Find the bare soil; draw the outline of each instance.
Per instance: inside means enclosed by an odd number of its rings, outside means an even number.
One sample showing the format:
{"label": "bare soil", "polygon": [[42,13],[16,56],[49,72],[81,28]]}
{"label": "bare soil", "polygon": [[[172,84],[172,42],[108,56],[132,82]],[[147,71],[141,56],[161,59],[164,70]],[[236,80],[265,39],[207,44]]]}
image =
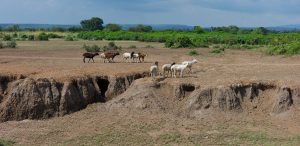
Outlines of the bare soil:
{"label": "bare soil", "polygon": [[[221,112],[209,111],[202,117],[186,117],[177,112],[166,112],[162,110],[154,110],[158,108],[144,108],[141,104],[143,110],[124,106],[116,107],[115,102],[123,102],[122,97],[127,98],[127,93],[107,103],[99,103],[91,105],[83,110],[67,116],[54,118],[47,120],[29,120],[0,123],[0,139],[15,141],[17,145],[300,145],[299,109],[294,108],[286,112],[274,115],[262,111],[241,113],[233,112]],[[200,62],[193,66],[192,74],[185,74],[185,78],[169,78],[159,81],[170,85],[182,83],[199,85],[199,88],[211,88],[254,82],[261,82],[273,84],[279,86],[300,87],[300,57],[268,56],[259,51],[233,50],[226,50],[224,54],[210,54],[207,48],[196,49],[202,54],[195,57],[186,55],[189,49],[171,49],[163,48],[163,44],[134,42],[115,42],[124,47],[132,45],[136,45],[139,49],[124,49],[120,52],[142,51],[148,53],[145,63],[125,63],[120,55],[116,59],[116,63],[103,63],[99,57],[95,58],[96,63],[83,63],[81,54],[85,51],[80,48],[84,44],[104,44],[108,42],[98,41],[81,41],[69,42],[58,40],[53,40],[48,42],[18,42],[19,47],[15,49],[0,49],[0,74],[23,75],[35,78],[53,78],[60,81],[64,81],[83,76],[103,75],[116,76],[138,72],[148,71],[151,64],[156,61],[161,65],[167,63],[175,62],[179,63],[195,58]],[[141,94],[149,92],[145,88],[131,94]],[[170,101],[169,105],[176,111],[177,102]],[[158,95],[172,96],[161,89]],[[150,79],[145,79],[139,84],[155,82]],[[265,100],[268,105],[269,93],[264,93]],[[148,49],[141,48],[149,44],[156,47]],[[138,105],[133,98],[134,105]],[[164,100],[174,99],[171,97]]]}

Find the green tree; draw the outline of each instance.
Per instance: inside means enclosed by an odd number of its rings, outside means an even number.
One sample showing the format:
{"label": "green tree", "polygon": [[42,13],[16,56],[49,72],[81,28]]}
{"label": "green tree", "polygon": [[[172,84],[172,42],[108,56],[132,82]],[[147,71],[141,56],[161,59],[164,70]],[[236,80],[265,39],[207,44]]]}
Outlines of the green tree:
{"label": "green tree", "polygon": [[116,24],[107,24],[105,27],[105,29],[109,31],[114,31],[112,32],[117,31],[123,30],[122,29],[122,27],[120,25]]}
{"label": "green tree", "polygon": [[86,30],[91,31],[98,30],[102,30],[103,28],[103,21],[102,19],[97,17],[93,17],[93,18],[86,20],[82,20],[80,23],[83,29]]}
{"label": "green tree", "polygon": [[13,25],[9,27],[8,26],[7,31],[15,32],[20,31],[20,29],[19,25]]}
{"label": "green tree", "polygon": [[148,32],[152,31],[152,27],[150,26],[140,24],[134,27],[130,27],[129,30],[129,31],[138,32]]}
{"label": "green tree", "polygon": [[204,33],[204,29],[200,26],[194,26],[194,32],[200,34],[200,33]]}
{"label": "green tree", "polygon": [[251,32],[255,34],[260,34],[265,35],[270,31],[263,27],[259,27],[255,29]]}

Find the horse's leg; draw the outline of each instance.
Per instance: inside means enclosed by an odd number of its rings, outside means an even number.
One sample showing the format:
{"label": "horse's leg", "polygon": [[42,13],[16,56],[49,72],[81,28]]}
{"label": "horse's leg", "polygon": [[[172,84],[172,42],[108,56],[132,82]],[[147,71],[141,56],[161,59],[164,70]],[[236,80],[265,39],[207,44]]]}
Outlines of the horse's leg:
{"label": "horse's leg", "polygon": [[93,63],[95,63],[93,57],[92,59]]}
{"label": "horse's leg", "polygon": [[91,59],[90,57],[88,63],[89,63]]}
{"label": "horse's leg", "polygon": [[85,64],[85,58],[84,56],[83,61]]}

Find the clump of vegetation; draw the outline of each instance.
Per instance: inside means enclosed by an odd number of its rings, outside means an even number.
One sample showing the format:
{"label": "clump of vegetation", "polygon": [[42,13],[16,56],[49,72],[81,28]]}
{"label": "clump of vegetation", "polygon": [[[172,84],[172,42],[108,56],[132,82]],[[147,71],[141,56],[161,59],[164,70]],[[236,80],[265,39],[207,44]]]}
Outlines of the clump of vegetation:
{"label": "clump of vegetation", "polygon": [[11,146],[15,144],[15,142],[10,140],[6,140],[0,139],[0,146]]}
{"label": "clump of vegetation", "polygon": [[223,54],[225,50],[224,46],[220,45],[215,45],[211,47],[213,49],[209,52],[211,53],[216,54]]}
{"label": "clump of vegetation", "polygon": [[84,44],[82,48],[88,52],[100,52],[101,50],[101,48],[99,46],[95,45],[90,46],[85,44]]}
{"label": "clump of vegetation", "polygon": [[15,40],[12,40],[7,42],[5,47],[8,48],[16,48],[17,46],[17,44]]}
{"label": "clump of vegetation", "polygon": [[173,40],[174,39],[170,39],[165,42],[165,47],[172,48],[189,48],[194,47],[194,45],[190,38],[186,36],[181,36],[177,38]]}
{"label": "clump of vegetation", "polygon": [[109,31],[113,31],[113,32],[122,30],[122,27],[120,25],[116,24],[108,24],[105,26],[105,30]]}
{"label": "clump of vegetation", "polygon": [[49,36],[45,33],[44,32],[40,33],[37,37],[37,40],[42,41],[48,41],[49,40]]}
{"label": "clump of vegetation", "polygon": [[289,44],[279,45],[267,47],[269,48],[266,50],[267,54],[272,55],[293,55],[300,54],[300,42],[293,42]]}
{"label": "clump of vegetation", "polygon": [[3,40],[6,41],[11,41],[12,39],[13,38],[9,35],[4,35]]}
{"label": "clump of vegetation", "polygon": [[127,48],[130,49],[136,49],[138,47],[134,45],[131,45]]}
{"label": "clump of vegetation", "polygon": [[200,53],[196,50],[192,50],[187,53],[189,56],[198,56],[199,54]]}
{"label": "clump of vegetation", "polygon": [[120,50],[123,48],[121,46],[117,46],[114,42],[110,42],[109,41],[108,46],[104,46],[103,49],[103,51],[114,50]]}
{"label": "clump of vegetation", "polygon": [[0,49],[4,48],[4,45],[2,41],[0,41]]}
{"label": "clump of vegetation", "polygon": [[71,35],[67,35],[65,38],[65,41],[74,41],[75,40]]}
{"label": "clump of vegetation", "polygon": [[147,49],[152,48],[156,48],[154,46],[148,45],[143,48],[149,48]]}
{"label": "clump of vegetation", "polygon": [[58,38],[62,38],[64,37],[54,33],[47,33],[49,34],[45,34],[49,37],[47,38],[53,38],[51,39]]}
{"label": "clump of vegetation", "polygon": [[35,38],[35,36],[33,35],[28,35],[28,39],[29,41],[33,41]]}
{"label": "clump of vegetation", "polygon": [[129,31],[136,32],[148,32],[152,31],[152,27],[151,26],[143,25],[139,24],[141,25],[139,25],[132,27],[129,28]]}

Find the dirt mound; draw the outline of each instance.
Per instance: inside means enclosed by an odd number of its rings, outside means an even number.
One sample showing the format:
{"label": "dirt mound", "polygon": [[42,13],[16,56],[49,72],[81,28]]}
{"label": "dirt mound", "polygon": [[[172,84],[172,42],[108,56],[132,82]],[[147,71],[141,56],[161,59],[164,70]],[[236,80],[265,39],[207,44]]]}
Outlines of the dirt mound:
{"label": "dirt mound", "polygon": [[56,116],[61,116],[81,110],[91,103],[100,102],[104,102],[124,92],[134,80],[143,77],[143,74],[137,74],[120,77],[84,77],[62,83],[58,82],[53,79],[47,79],[43,78],[35,79],[30,78],[20,79],[13,77],[0,77],[0,121],[31,119],[43,119]]}
{"label": "dirt mound", "polygon": [[208,88],[199,88],[200,86],[189,84],[175,83],[171,83],[163,81],[154,81],[150,79],[141,79],[134,82],[126,92],[115,99],[109,102],[108,106],[115,109],[122,108],[133,110],[140,110],[172,113],[177,115],[194,116],[200,116],[213,112],[250,113],[259,113],[267,115],[284,113],[292,108],[290,107],[297,107],[294,102],[300,99],[298,90],[287,87],[281,87],[268,83],[255,83],[241,84]]}

